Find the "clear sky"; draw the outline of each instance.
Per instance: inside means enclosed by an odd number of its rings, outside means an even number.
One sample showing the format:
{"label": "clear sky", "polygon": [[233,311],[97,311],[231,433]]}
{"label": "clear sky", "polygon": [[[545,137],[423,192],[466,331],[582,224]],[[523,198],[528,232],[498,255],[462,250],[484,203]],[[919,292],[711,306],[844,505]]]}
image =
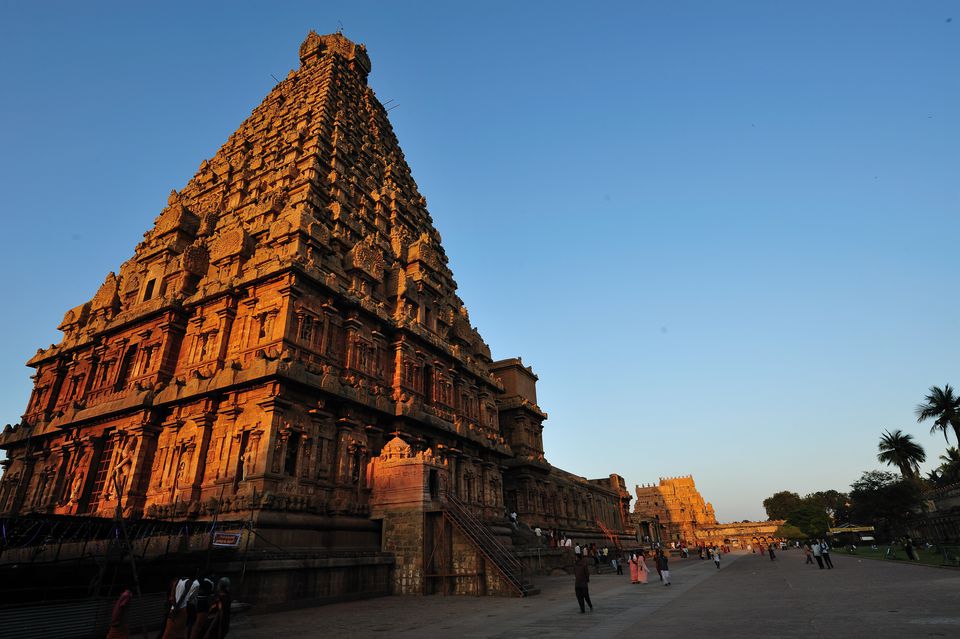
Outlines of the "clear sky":
{"label": "clear sky", "polygon": [[439,231],[472,319],[498,358],[519,355],[539,373],[539,403],[550,414],[543,437],[550,462],[591,478],[618,472],[632,485],[690,472],[722,521],[764,517],[761,500],[778,490],[844,490],[875,462],[877,439],[886,427],[914,432],[934,461],[946,444],[914,421],[913,410],[930,385],[960,384],[960,296],[957,292],[960,182],[960,3],[952,2],[449,2],[80,3],[0,0],[0,204],[3,234],[0,330],[0,423],[16,422],[32,388],[24,362],[39,348],[61,339],[56,328],[66,310],[89,299],[110,270],[117,270],[162,208],[171,189],[180,189],[297,61],[297,48],[309,30],[336,31],[367,45],[374,66],[369,83],[391,109],[390,118]]}

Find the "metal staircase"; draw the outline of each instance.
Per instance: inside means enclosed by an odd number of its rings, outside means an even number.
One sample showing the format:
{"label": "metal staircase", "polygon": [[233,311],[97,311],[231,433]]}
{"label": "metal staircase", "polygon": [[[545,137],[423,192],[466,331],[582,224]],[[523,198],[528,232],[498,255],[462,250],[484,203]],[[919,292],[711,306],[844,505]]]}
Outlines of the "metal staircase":
{"label": "metal staircase", "polygon": [[599,518],[595,520],[601,530],[614,546],[617,551],[622,551],[621,543],[617,535],[611,530],[610,530]]}
{"label": "metal staircase", "polygon": [[521,597],[527,597],[541,592],[523,578],[523,564],[492,535],[484,524],[470,513],[462,502],[452,495],[448,494],[445,508],[443,510],[444,517],[458,530],[471,541],[489,563],[496,567],[503,577]]}

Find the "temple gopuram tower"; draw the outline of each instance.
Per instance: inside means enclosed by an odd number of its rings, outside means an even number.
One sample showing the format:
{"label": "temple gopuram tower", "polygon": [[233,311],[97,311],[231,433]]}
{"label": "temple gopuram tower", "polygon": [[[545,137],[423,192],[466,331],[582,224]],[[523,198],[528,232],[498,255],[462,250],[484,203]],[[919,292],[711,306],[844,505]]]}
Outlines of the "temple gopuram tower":
{"label": "temple gopuram tower", "polygon": [[705,501],[696,487],[692,474],[687,476],[660,478],[659,484],[636,485],[636,498],[634,515],[641,537],[646,537],[653,541],[657,540],[656,526],[660,525],[659,541],[666,543],[681,542],[692,545],[698,538],[697,531],[717,524],[712,504]]}
{"label": "temple gopuram tower", "polygon": [[[517,359],[494,362],[460,298],[440,240],[381,103],[366,82],[372,67],[365,48],[340,35],[310,33],[299,49],[300,67],[283,79],[185,186],[174,192],[127,262],[106,276],[93,298],[67,311],[59,327],[64,339],[32,357],[35,385],[21,422],[0,435],[7,457],[0,486],[0,513],[111,516],[165,520],[230,518],[272,530],[270,541],[285,547],[386,549],[372,504],[388,513],[402,496],[416,495],[421,511],[443,503],[442,489],[482,521],[503,520],[507,493],[528,523],[574,531],[624,530],[630,497],[619,477],[590,481],[551,467],[544,457],[541,433],[546,414],[536,405],[535,375]],[[394,472],[421,482],[376,497],[376,472]]]}
{"label": "temple gopuram tower", "polygon": [[473,476],[471,503],[500,508],[499,464],[510,452],[500,435],[495,400],[503,387],[490,371],[490,350],[470,323],[439,239],[383,108],[366,82],[371,66],[365,48],[340,35],[309,35],[299,49],[301,67],[282,81],[186,186],[174,193],[128,261],[107,276],[94,298],[65,313],[62,343],[39,351],[28,364],[36,369],[34,390],[21,425],[3,434],[0,444],[9,454],[0,494],[0,511],[111,515],[120,499],[125,511],[150,517],[193,516],[219,505],[220,513],[253,510],[259,520],[311,518],[310,528],[338,528],[336,517],[367,515],[366,463],[391,432],[407,435],[413,447],[447,450],[459,478]]}

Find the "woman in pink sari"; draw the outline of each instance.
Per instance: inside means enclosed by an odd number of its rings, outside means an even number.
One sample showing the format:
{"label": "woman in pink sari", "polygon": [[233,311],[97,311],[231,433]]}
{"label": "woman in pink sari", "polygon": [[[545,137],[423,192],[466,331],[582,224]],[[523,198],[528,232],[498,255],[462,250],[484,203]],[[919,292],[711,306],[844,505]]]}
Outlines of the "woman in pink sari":
{"label": "woman in pink sari", "polygon": [[630,572],[631,582],[633,584],[639,583],[638,578],[639,569],[638,566],[638,556],[635,554],[631,554],[629,560],[629,568]]}
{"label": "woman in pink sari", "polygon": [[645,552],[641,550],[637,557],[638,573],[638,582],[642,584],[648,583],[649,571],[645,561]]}

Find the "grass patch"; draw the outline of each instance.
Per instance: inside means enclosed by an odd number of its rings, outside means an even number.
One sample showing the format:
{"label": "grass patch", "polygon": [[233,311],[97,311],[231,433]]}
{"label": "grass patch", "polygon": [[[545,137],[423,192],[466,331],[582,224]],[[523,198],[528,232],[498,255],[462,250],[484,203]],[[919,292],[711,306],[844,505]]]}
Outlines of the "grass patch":
{"label": "grass patch", "polygon": [[884,545],[874,549],[868,546],[862,546],[857,548],[856,552],[852,553],[845,549],[837,548],[832,549],[832,557],[853,557],[902,562],[938,566],[944,565],[944,554],[938,549],[918,549],[919,561],[909,561],[905,550],[899,545],[892,546],[892,554],[888,554],[888,546]]}

